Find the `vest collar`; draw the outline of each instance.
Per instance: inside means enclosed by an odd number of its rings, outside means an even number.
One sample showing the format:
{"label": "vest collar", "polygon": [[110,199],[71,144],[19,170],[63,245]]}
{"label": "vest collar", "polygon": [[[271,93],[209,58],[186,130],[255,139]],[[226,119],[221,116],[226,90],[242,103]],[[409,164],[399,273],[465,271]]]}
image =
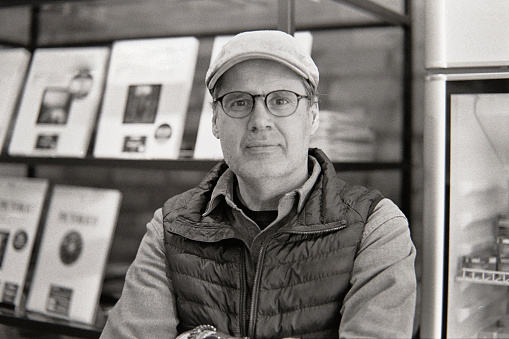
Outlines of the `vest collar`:
{"label": "vest collar", "polygon": [[[282,198],[280,202],[278,219],[284,217],[283,213],[291,210],[297,201],[299,211],[295,220],[281,229],[282,232],[315,233],[345,227],[346,223],[345,215],[347,207],[341,195],[346,183],[337,178],[334,166],[320,149],[310,149],[309,158],[313,165],[313,170],[310,177],[303,186]],[[239,231],[235,226],[228,223],[216,223],[212,213],[219,205],[223,197],[231,208],[237,208],[233,202],[233,190],[234,174],[223,161],[212,169],[202,182],[185,201],[180,201],[177,206],[169,207],[169,215],[165,215],[165,221],[171,231],[189,237],[204,241],[211,241],[233,237],[239,237]],[[188,227],[179,227],[185,225]]]}
{"label": "vest collar", "polygon": [[[302,186],[286,194],[280,199],[278,207],[279,215],[280,217],[287,214],[293,205],[296,199],[298,199],[298,205],[297,210],[299,214],[301,212],[321,172],[321,168],[316,158],[310,155],[308,158],[309,165],[312,170],[310,176]],[[217,206],[223,197],[231,207],[235,208],[234,200],[235,182],[235,175],[232,170],[228,168],[221,176],[218,180],[216,185],[213,190],[210,201],[207,205],[206,209],[202,216],[205,217],[209,215]]]}

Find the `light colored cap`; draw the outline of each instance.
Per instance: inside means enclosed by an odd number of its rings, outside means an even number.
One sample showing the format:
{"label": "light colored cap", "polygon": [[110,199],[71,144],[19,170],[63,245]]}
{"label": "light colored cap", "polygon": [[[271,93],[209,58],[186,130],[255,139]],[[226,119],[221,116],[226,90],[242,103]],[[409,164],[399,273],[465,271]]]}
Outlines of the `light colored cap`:
{"label": "light colored cap", "polygon": [[261,30],[240,33],[233,37],[221,50],[207,72],[205,82],[209,91],[213,88],[218,79],[229,69],[240,62],[252,59],[267,59],[279,62],[286,66],[304,78],[308,80],[315,89],[318,85],[319,79],[319,73],[317,67],[309,54],[299,41],[291,35],[281,31],[273,30]]}

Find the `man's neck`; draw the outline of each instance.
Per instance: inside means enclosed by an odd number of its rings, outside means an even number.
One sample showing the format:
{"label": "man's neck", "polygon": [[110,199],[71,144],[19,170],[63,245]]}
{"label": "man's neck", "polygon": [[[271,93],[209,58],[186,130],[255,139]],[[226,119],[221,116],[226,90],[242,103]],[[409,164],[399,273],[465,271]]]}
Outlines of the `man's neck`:
{"label": "man's neck", "polygon": [[307,168],[306,170],[291,177],[283,178],[267,178],[245,179],[237,177],[238,182],[237,193],[239,198],[244,205],[253,211],[274,210],[278,209],[279,200],[287,193],[292,191],[302,186],[308,177]]}

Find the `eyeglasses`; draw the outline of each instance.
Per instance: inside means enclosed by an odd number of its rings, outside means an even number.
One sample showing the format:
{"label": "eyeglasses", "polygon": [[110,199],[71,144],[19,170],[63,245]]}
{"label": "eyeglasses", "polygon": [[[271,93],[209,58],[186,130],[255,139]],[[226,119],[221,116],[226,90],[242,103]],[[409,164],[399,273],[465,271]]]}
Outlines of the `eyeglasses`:
{"label": "eyeglasses", "polygon": [[279,117],[284,117],[292,115],[297,109],[300,99],[311,99],[311,97],[302,95],[286,90],[277,90],[264,95],[263,94],[255,95],[245,92],[231,92],[224,95],[213,100],[215,102],[220,102],[225,113],[232,118],[243,118],[249,116],[254,107],[255,98],[258,97],[264,98],[265,107],[273,115]]}

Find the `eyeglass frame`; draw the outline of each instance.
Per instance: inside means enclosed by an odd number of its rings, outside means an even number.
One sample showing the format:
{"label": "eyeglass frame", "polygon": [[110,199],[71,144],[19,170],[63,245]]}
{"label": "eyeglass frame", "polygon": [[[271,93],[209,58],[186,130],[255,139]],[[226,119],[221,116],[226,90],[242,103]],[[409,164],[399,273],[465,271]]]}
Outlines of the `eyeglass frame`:
{"label": "eyeglass frame", "polygon": [[[290,90],[276,90],[265,94],[252,94],[248,92],[240,91],[234,91],[226,93],[219,97],[213,99],[213,103],[219,102],[223,111],[224,111],[226,115],[232,118],[237,119],[241,119],[249,116],[253,112],[255,104],[255,99],[260,96],[263,100],[266,110],[272,115],[276,117],[287,117],[293,115],[297,110],[301,99],[308,99],[313,104],[317,102],[314,100],[314,95],[302,95],[294,92]],[[267,97],[272,94],[278,92],[287,92],[295,94],[297,98],[297,104],[293,112],[287,115],[277,115],[272,112],[269,108],[267,104]],[[244,116],[232,116],[225,111],[222,100],[226,96],[233,93],[240,93],[250,95],[253,101],[253,104],[250,111]]]}

